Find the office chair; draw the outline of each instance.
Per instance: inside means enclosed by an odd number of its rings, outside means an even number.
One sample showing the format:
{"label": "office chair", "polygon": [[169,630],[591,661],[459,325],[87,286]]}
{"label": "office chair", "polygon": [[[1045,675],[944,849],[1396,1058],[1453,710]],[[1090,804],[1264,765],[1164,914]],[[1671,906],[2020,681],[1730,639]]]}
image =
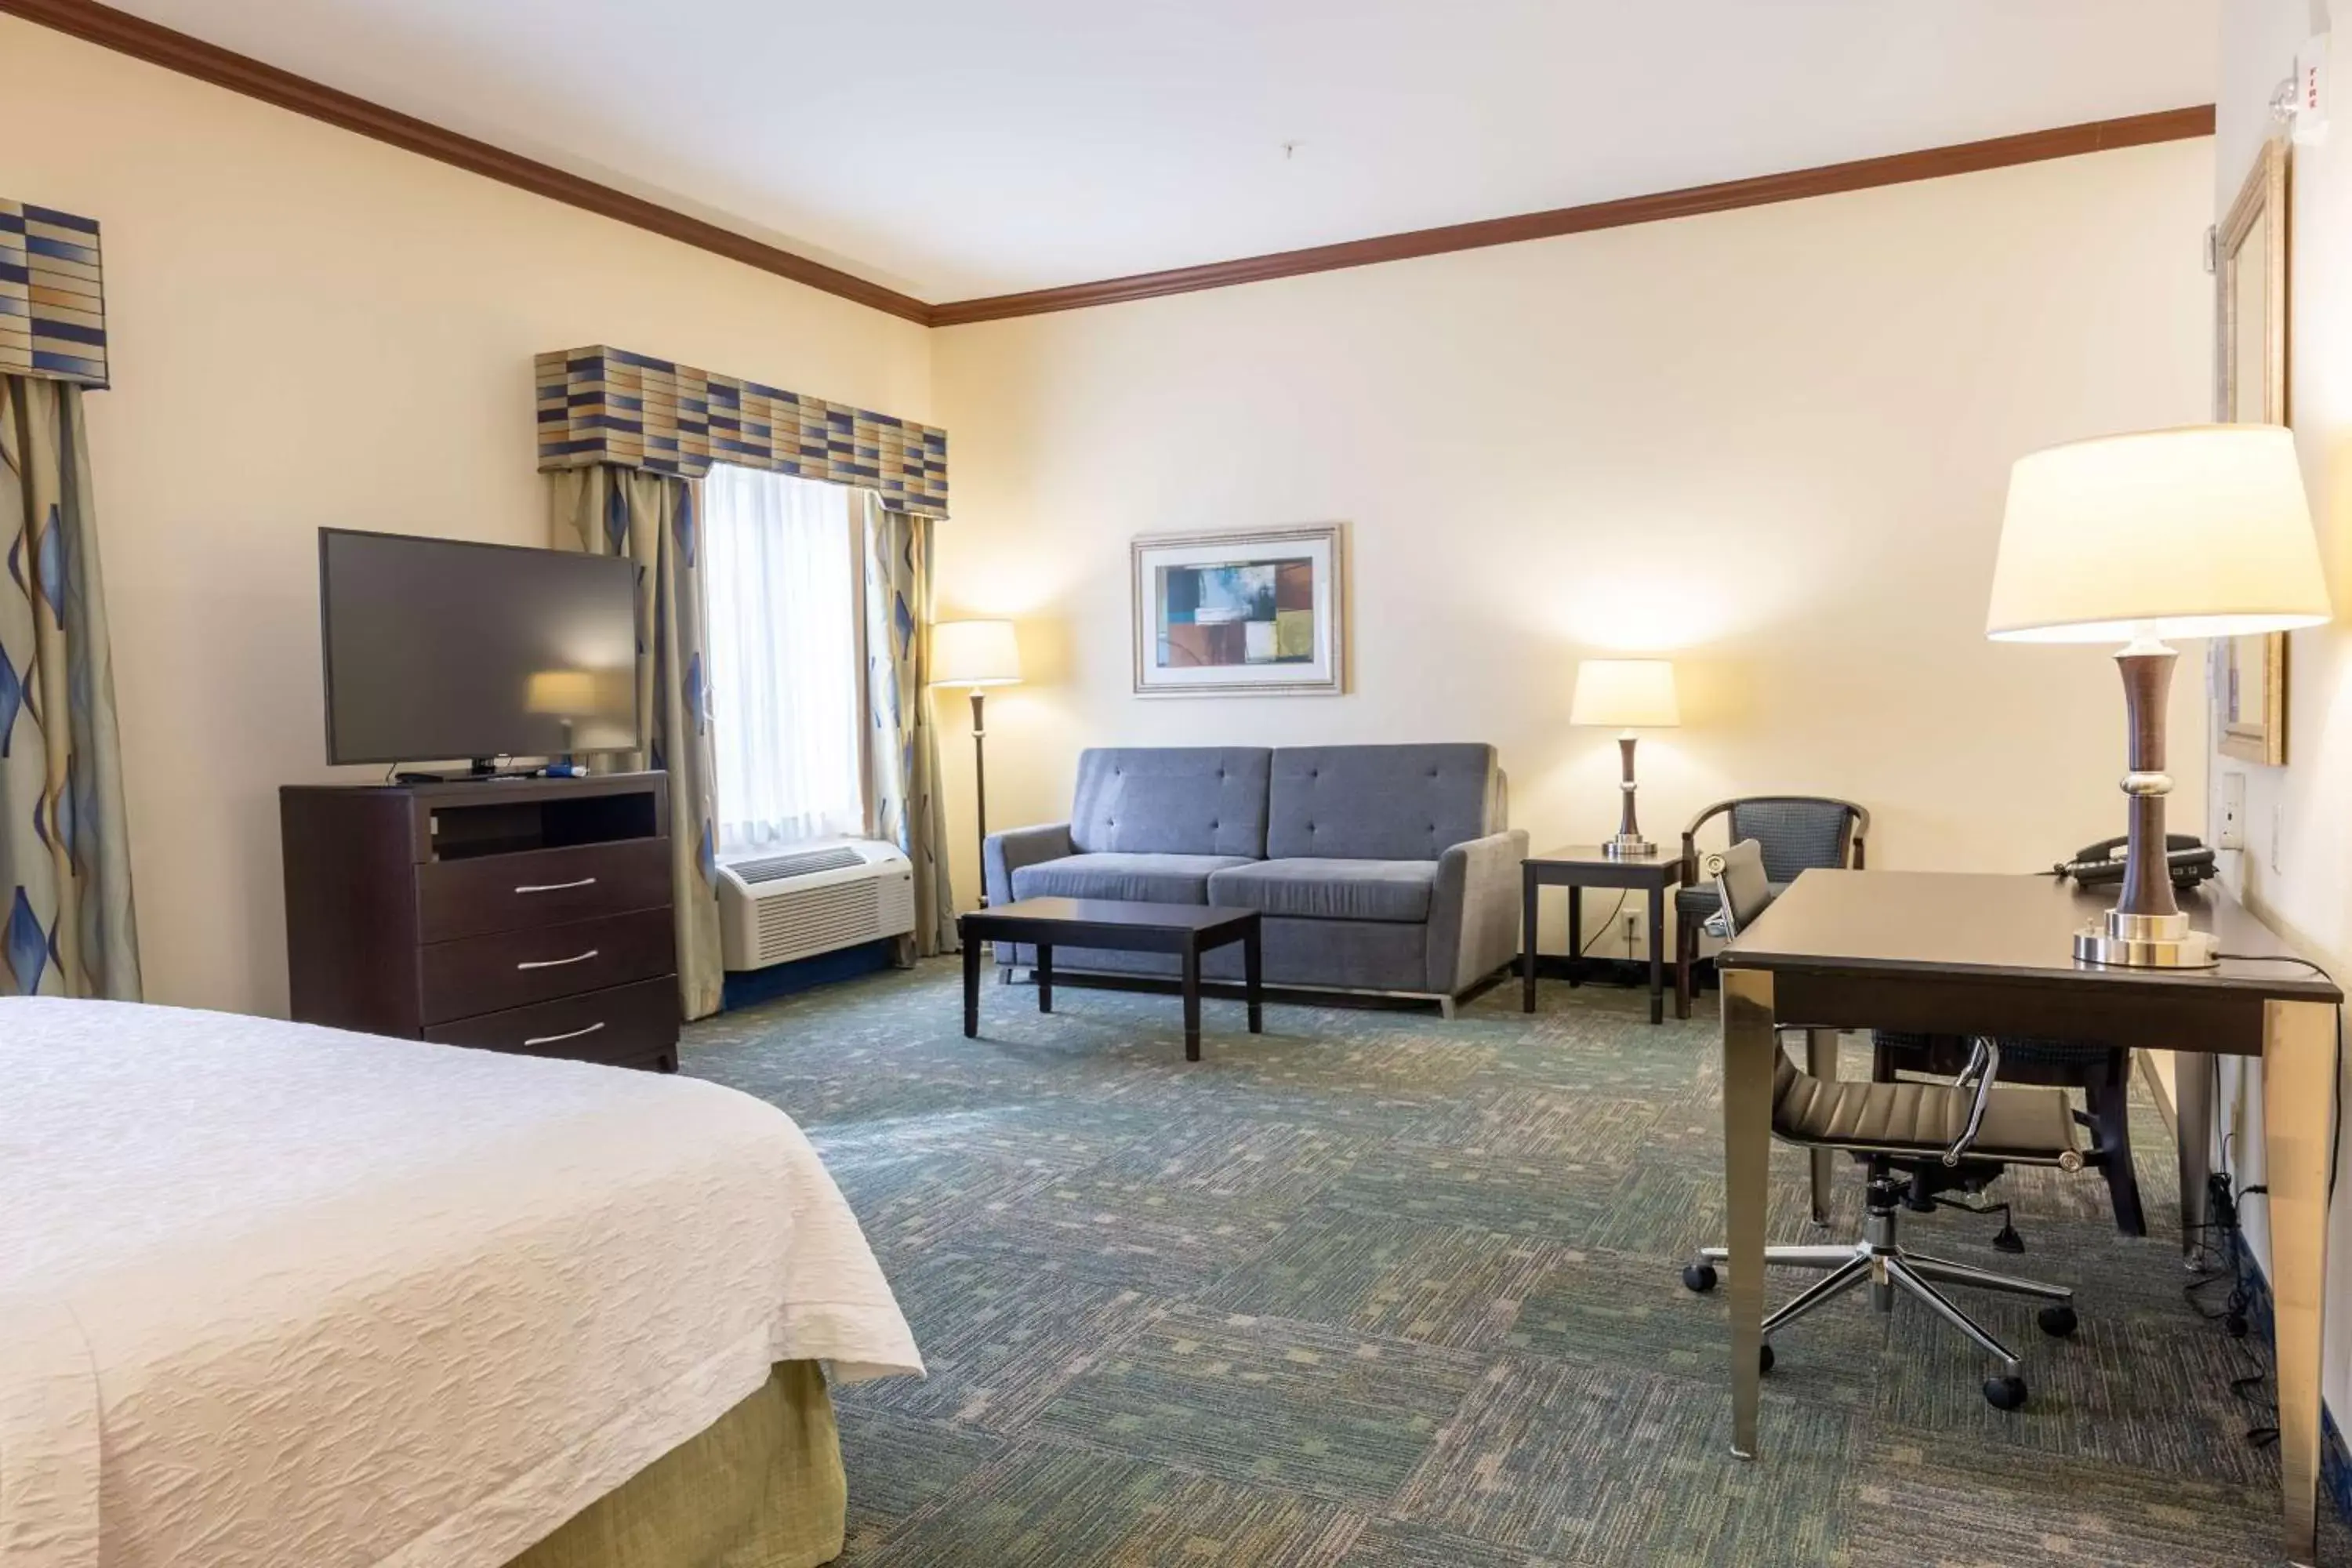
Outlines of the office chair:
{"label": "office chair", "polygon": [[1682,833],[1682,885],[1675,894],[1676,1017],[1689,1018],[1702,931],[1720,937],[1719,890],[1705,879],[1696,835],[1714,817],[1727,816],[1729,842],[1757,841],[1771,889],[1775,894],[1807,868],[1864,868],[1869,812],[1855,803],[1832,798],[1799,795],[1763,795],[1726,800],[1708,805],[1691,819]]}
{"label": "office chair", "polygon": [[[1784,1052],[1776,1052],[1772,1133],[1799,1147],[1846,1152],[1866,1159],[1870,1169],[1863,1235],[1853,1245],[1768,1246],[1765,1264],[1829,1271],[1763,1321],[1762,1369],[1770,1371],[1774,1333],[1867,1281],[1877,1311],[1891,1312],[1896,1289],[1909,1293],[2002,1364],[1982,1385],[1987,1402],[2002,1410],[2018,1410],[2028,1397],[2020,1359],[1939,1289],[1940,1284],[1973,1287],[2047,1300],[2037,1320],[2044,1332],[2062,1338],[2077,1328],[2071,1290],[1912,1251],[1898,1240],[1897,1220],[1908,1196],[1957,1187],[1976,1194],[2010,1164],[2037,1164],[2078,1171],[2084,1163],[2071,1103],[2063,1089],[1996,1086],[2001,1052],[1996,1041],[1979,1037],[1966,1071],[1952,1084],[1828,1081],[1800,1070]],[[1735,936],[1773,897],[1759,845],[1744,841],[1706,858],[1721,894],[1725,923]],[[1713,1289],[1727,1248],[1706,1247],[1684,1274],[1685,1286],[1700,1293]]]}
{"label": "office chair", "polygon": [[[2076,1115],[2093,1131],[2092,1147],[2085,1152],[2084,1164],[2099,1173],[2109,1190],[2111,1212],[2119,1234],[2135,1238],[2147,1235],[2144,1208],[2137,1187],[2130,1127],[2131,1051],[2097,1045],[2042,1038],[2000,1037],[2003,1082],[2081,1089],[2088,1110]],[[1898,1071],[1948,1077],[1958,1072],[1972,1052],[1973,1042],[1962,1037],[1877,1030],[1872,1036],[1874,1080],[1893,1083]]]}

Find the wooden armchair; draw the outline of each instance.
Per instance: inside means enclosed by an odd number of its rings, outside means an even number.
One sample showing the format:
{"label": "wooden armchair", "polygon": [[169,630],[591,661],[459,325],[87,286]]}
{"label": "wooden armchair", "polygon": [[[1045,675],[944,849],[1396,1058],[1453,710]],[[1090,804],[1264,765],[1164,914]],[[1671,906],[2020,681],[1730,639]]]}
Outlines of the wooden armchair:
{"label": "wooden armchair", "polygon": [[1700,811],[1683,830],[1681,884],[1675,895],[1675,984],[1677,1018],[1689,1017],[1700,934],[1721,910],[1721,898],[1713,881],[1701,881],[1697,835],[1714,817],[1728,816],[1728,842],[1754,839],[1759,844],[1770,889],[1775,895],[1806,868],[1864,868],[1869,814],[1861,805],[1833,798],[1799,795],[1765,795],[1719,801]]}

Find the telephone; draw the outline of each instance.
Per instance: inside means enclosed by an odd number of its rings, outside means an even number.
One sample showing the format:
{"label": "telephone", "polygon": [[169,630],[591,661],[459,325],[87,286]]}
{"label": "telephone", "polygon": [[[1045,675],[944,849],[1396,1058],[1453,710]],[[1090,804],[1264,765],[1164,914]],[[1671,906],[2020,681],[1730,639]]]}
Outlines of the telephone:
{"label": "telephone", "polygon": [[[2070,859],[2053,866],[2053,874],[2074,878],[2079,886],[2088,887],[2122,881],[2126,864],[2121,855],[2127,838],[2117,837],[2083,847]],[[2215,852],[2192,835],[2167,834],[2166,857],[2174,888],[2185,890],[2218,875]]]}

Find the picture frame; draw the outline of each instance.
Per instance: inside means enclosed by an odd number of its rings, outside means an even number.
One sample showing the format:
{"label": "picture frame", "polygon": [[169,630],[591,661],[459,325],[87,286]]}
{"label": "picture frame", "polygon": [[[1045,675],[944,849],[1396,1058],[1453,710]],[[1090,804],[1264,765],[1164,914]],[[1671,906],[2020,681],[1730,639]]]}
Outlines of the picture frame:
{"label": "picture frame", "polygon": [[[2219,423],[2289,423],[2288,293],[2290,147],[2284,136],[2268,138],[2213,237],[2216,294],[2215,417]],[[2288,637],[2283,633],[2211,639],[2209,657],[2209,683],[2218,749],[2227,756],[2276,766],[2286,762]]]}
{"label": "picture frame", "polygon": [[1131,541],[1133,691],[1139,696],[1339,695],[1346,689],[1345,529],[1338,523],[1293,528],[1143,536]]}

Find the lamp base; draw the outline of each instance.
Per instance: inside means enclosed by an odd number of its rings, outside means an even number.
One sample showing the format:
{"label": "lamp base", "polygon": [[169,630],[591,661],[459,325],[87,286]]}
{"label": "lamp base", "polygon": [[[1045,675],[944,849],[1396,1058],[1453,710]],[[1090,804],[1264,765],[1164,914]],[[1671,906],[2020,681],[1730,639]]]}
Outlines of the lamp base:
{"label": "lamp base", "polygon": [[1653,842],[1638,836],[1620,833],[1601,846],[1603,855],[1610,858],[1631,859],[1652,858],[1657,854],[1657,846]]}
{"label": "lamp base", "polygon": [[2191,929],[2188,914],[2137,915],[2111,909],[2102,923],[2082,928],[2074,936],[2074,954],[2078,961],[2121,967],[2180,969],[2213,967],[2218,962],[2215,938],[2209,932]]}

